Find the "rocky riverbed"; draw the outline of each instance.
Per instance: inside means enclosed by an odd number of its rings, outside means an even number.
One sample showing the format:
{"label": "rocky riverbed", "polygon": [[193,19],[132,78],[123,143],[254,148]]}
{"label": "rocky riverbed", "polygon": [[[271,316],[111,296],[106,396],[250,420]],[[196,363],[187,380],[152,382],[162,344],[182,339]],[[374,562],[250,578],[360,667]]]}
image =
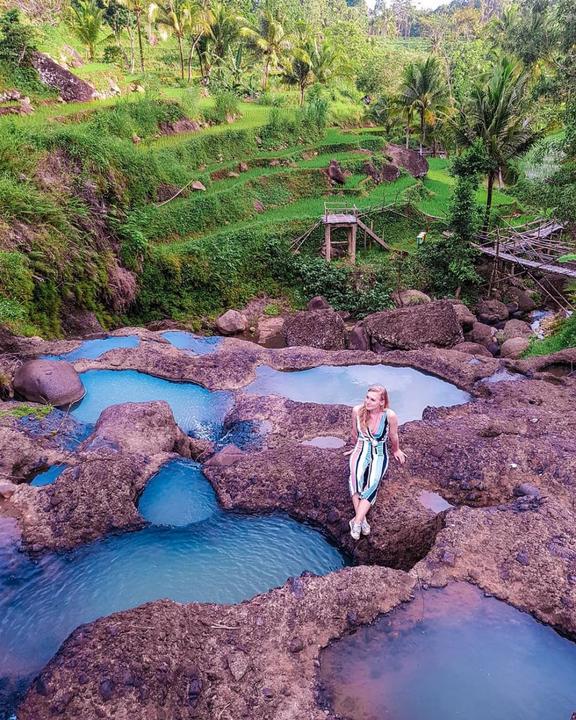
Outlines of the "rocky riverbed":
{"label": "rocky riverbed", "polygon": [[[319,528],[358,565],[321,577],[294,578],[283,587],[234,606],[188,604],[160,601],[107,617],[77,629],[34,683],[18,713],[18,720],[53,718],[236,718],[327,718],[316,697],[317,669],[320,650],[334,639],[411,598],[423,584],[440,586],[453,581],[469,581],[567,634],[576,635],[576,545],[573,501],[576,479],[576,380],[572,375],[576,350],[523,362],[442,348],[374,352],[297,347],[271,350],[236,339],[225,339],[212,353],[198,356],[177,349],[158,333],[131,327],[120,332],[140,335],[139,347],[111,350],[95,360],[75,360],[74,369],[132,369],[173,380],[196,382],[211,390],[238,390],[252,380],[260,364],[287,371],[324,365],[381,364],[412,367],[450,382],[471,393],[471,402],[449,408],[427,409],[422,419],[402,425],[400,438],[409,460],[404,467],[393,465],[371,516],[372,534],[354,544],[348,533],[349,501],[345,484],[350,410],[347,406],[295,402],[282,397],[259,397],[238,392],[224,422],[225,438],[243,437],[237,444],[194,440],[182,433],[166,403],[119,404],[105,411],[87,439],[68,449],[48,419],[32,423],[18,419],[13,413],[22,403],[4,403],[0,423],[1,515],[16,518],[23,546],[40,558],[45,551],[73,548],[110,533],[142,527],[136,500],[150,478],[170,457],[197,457],[224,508],[252,513],[282,511]],[[12,370],[27,357],[67,352],[79,346],[75,342],[21,343],[2,363]],[[39,468],[63,462],[69,466],[53,485],[40,489],[26,483]],[[437,514],[417,500],[422,491],[438,493],[455,507]],[[347,445],[333,450],[302,444],[318,435],[339,437]]]}

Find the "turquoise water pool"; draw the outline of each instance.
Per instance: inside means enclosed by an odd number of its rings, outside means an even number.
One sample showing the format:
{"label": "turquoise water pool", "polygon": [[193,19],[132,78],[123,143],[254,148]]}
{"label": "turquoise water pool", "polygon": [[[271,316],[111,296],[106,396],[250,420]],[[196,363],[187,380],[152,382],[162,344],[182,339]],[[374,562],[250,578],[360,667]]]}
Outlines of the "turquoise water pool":
{"label": "turquoise water pool", "polygon": [[466,403],[471,399],[468,393],[445,381],[410,368],[372,365],[332,366],[327,365],[300,371],[279,371],[267,366],[258,366],[255,380],[244,388],[245,392],[260,395],[280,395],[296,401],[332,404],[356,405],[362,401],[369,386],[375,384],[383,385],[388,389],[391,407],[397,412],[401,423],[421,419],[423,410],[427,407],[451,406]]}
{"label": "turquoise water pool", "polygon": [[66,469],[67,465],[63,464],[58,464],[50,467],[46,470],[36,475],[30,483],[31,486],[38,487],[48,485],[54,482],[59,476]]}
{"label": "turquoise water pool", "polygon": [[25,689],[32,678],[46,663],[73,629],[94,619],[156,599],[168,598],[181,602],[236,603],[284,583],[288,578],[306,571],[322,574],[344,567],[345,557],[318,532],[283,515],[252,516],[225,512],[219,507],[214,492],[196,463],[178,460],[169,463],[151,480],[141,498],[139,507],[144,517],[155,524],[140,531],[110,537],[65,554],[52,554],[33,559],[21,552],[13,541],[0,543],[0,718],[13,710],[16,699]]}
{"label": "turquoise water pool", "polygon": [[528,720],[569,720],[576,707],[576,645],[531,617],[500,601],[486,597],[474,586],[458,582],[444,589],[420,592],[411,603],[401,606],[375,622],[332,644],[322,653],[320,673],[326,699],[342,719],[360,720]]}
{"label": "turquoise water pool", "polygon": [[72,415],[80,422],[94,425],[104,409],[112,405],[127,402],[144,402],[156,400],[166,400],[172,409],[176,421],[184,432],[199,437],[213,439],[219,435],[224,417],[232,405],[233,397],[231,393],[222,391],[212,392],[196,384],[183,382],[173,382],[132,370],[92,370],[80,374],[87,394],[72,411]]}

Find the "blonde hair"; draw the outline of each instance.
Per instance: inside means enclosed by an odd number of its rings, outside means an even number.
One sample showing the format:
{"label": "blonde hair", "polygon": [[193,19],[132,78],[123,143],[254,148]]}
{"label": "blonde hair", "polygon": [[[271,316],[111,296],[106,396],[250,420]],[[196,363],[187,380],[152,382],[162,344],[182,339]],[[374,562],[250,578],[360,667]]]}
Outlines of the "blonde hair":
{"label": "blonde hair", "polygon": [[[376,392],[380,394],[380,399],[381,409],[384,410],[389,407],[389,402],[388,393],[385,387],[380,385],[373,385],[368,388],[367,392]],[[367,429],[369,413],[364,401],[362,404],[358,413],[361,428],[364,433]]]}

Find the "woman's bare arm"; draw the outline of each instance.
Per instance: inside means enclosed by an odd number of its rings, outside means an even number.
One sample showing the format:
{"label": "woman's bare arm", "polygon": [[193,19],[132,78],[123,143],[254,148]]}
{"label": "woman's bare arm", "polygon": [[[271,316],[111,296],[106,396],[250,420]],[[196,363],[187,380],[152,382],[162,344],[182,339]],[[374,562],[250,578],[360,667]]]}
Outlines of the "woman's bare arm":
{"label": "woman's bare arm", "polygon": [[[352,413],[352,442],[355,446],[358,440],[357,419],[358,407],[354,407]],[[349,450],[344,453],[344,455],[348,455],[352,454],[353,450]]]}
{"label": "woman's bare arm", "polygon": [[398,429],[398,419],[396,413],[392,410],[388,409],[389,434],[392,452],[396,460],[402,464],[406,461],[406,454],[400,449]]}

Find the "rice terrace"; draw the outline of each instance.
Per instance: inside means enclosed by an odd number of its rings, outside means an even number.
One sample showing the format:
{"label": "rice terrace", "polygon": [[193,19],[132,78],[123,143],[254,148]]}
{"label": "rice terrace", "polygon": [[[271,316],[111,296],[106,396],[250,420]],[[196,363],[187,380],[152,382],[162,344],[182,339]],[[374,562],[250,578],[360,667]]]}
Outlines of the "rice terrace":
{"label": "rice terrace", "polygon": [[576,7],[567,0],[0,0],[0,720],[576,720]]}

